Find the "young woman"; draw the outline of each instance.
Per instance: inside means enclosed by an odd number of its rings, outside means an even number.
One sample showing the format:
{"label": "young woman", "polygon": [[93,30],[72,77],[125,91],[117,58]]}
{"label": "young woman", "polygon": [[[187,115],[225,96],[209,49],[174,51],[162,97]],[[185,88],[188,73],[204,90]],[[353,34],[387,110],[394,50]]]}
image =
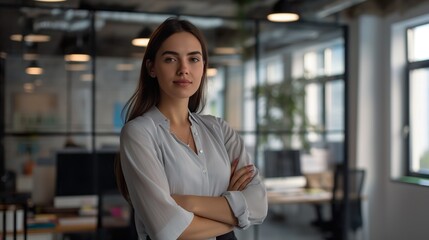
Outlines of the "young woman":
{"label": "young woman", "polygon": [[170,240],[177,239],[236,239],[233,231],[234,227],[244,229],[253,224],[261,224],[267,213],[267,205],[266,192],[257,170],[252,164],[241,137],[224,121],[212,116],[197,114],[203,109],[207,62],[207,48],[201,32],[188,21],[171,18],[163,22],[152,35],[144,56],[138,88],[127,104],[127,114],[126,123],[121,132],[120,143],[120,161],[117,165],[117,178],[121,191],[134,208],[137,232],[141,240],[148,239]]}

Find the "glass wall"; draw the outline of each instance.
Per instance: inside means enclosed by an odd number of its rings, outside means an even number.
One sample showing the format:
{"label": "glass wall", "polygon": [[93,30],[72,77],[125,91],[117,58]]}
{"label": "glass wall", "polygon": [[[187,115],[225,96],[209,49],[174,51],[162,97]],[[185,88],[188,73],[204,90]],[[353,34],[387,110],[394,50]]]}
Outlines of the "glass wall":
{"label": "glass wall", "polygon": [[[54,167],[57,152],[65,148],[84,149],[90,152],[100,152],[106,149],[117,149],[119,144],[119,133],[124,122],[123,107],[137,86],[145,47],[133,45],[132,40],[144,30],[152,30],[171,15],[107,11],[91,11],[67,9],[11,8],[0,10],[0,15],[9,17],[13,27],[2,29],[2,34],[10,36],[8,41],[0,43],[1,58],[3,69],[4,96],[1,103],[4,107],[3,128],[4,155],[1,159],[5,169],[16,173],[21,182],[17,186],[18,191],[32,191],[35,173],[41,165]],[[248,150],[265,176],[265,157],[271,151],[290,150],[299,151],[301,167],[299,175],[333,170],[333,166],[344,161],[345,121],[345,86],[344,37],[341,27],[321,24],[299,23],[282,24],[251,20],[237,21],[232,19],[180,16],[191,21],[203,31],[209,46],[209,63],[207,103],[203,113],[222,117],[243,136]],[[51,204],[55,189],[49,184],[48,197],[37,199],[35,203]],[[249,229],[247,239],[253,239],[253,233]],[[38,36],[38,40],[30,39],[29,35]],[[310,211],[305,214],[311,218],[314,214]]]}
{"label": "glass wall", "polygon": [[[345,85],[344,80],[344,41],[342,29],[335,26],[312,25],[305,26],[290,24],[286,26],[279,24],[264,22],[260,24],[259,42],[259,88],[257,92],[258,107],[257,121],[259,132],[259,141],[258,149],[262,152],[269,150],[292,149],[300,150],[303,158],[302,171],[306,173],[331,169],[337,163],[343,161],[342,153],[334,152],[331,145],[339,145],[343,144],[345,133],[344,118]],[[323,156],[319,154],[322,150],[327,153]],[[324,156],[325,159],[317,159]]]}

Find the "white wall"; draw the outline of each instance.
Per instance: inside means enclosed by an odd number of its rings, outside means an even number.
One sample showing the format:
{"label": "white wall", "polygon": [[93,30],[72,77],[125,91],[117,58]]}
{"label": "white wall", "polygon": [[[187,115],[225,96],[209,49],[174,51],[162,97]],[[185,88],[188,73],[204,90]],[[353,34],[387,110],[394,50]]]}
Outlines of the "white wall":
{"label": "white wall", "polygon": [[392,117],[392,110],[397,109],[395,95],[391,95],[393,79],[404,76],[391,76],[391,28],[394,23],[412,18],[416,16],[429,13],[429,2],[427,2],[406,10],[402,9],[396,13],[385,16],[377,16],[369,14],[363,14],[349,23],[350,29],[350,64],[349,101],[350,144],[350,158],[357,166],[366,168],[368,174],[365,184],[365,194],[367,198],[365,202],[365,225],[363,239],[377,240],[382,239],[396,240],[411,239],[416,240],[429,239],[429,226],[427,220],[429,216],[429,188],[400,183],[391,180],[390,172],[392,159],[398,158],[397,149],[391,145],[395,136],[391,128],[394,118],[401,118],[400,114]]}

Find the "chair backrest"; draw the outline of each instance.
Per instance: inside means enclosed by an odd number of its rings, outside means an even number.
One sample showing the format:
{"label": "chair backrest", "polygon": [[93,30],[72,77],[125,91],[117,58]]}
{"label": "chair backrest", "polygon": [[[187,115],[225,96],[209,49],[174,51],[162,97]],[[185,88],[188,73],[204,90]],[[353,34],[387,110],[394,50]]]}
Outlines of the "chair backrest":
{"label": "chair backrest", "polygon": [[[27,238],[27,220],[28,206],[28,202],[30,198],[29,194],[9,193],[0,193],[0,224],[2,239],[6,239],[6,236],[8,232],[12,231],[13,239],[17,240],[18,230],[22,230],[23,239],[26,240]],[[9,226],[10,223],[13,226]]]}
{"label": "chair backrest", "polygon": [[[350,214],[350,226],[354,231],[362,226],[363,222],[362,217],[361,202],[362,196],[362,190],[364,185],[365,173],[365,169],[348,169],[348,194]],[[343,212],[344,208],[343,203],[344,176],[343,165],[337,165],[335,169],[334,176],[334,184],[332,193],[333,195],[331,207],[332,215],[334,221],[343,221]]]}
{"label": "chair backrest", "polygon": [[[348,169],[348,186],[349,198],[352,199],[357,198],[361,198],[361,195],[364,183],[365,175],[365,169]],[[344,182],[343,168],[341,165],[337,165],[334,172],[333,199],[335,201],[341,200],[343,196],[342,192],[344,188],[343,184]]]}

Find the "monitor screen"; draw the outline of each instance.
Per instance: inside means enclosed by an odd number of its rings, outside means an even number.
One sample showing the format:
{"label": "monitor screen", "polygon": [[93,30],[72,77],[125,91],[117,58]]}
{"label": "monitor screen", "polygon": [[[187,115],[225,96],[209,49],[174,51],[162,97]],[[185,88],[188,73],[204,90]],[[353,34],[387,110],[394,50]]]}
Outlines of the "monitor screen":
{"label": "monitor screen", "polygon": [[82,150],[72,150],[66,150],[57,152],[56,157],[56,196],[96,195],[99,189],[101,192],[116,189],[116,184],[114,172],[114,161],[118,151],[112,150],[102,150],[95,153]]}
{"label": "monitor screen", "polygon": [[301,167],[300,154],[300,150],[266,150],[264,153],[264,176],[267,178],[289,177],[296,176],[302,176]]}
{"label": "monitor screen", "polygon": [[114,150],[101,150],[96,153],[97,160],[98,171],[99,179],[99,189],[101,194],[108,192],[117,191],[117,186],[114,171],[114,161],[118,154],[118,152]]}
{"label": "monitor screen", "polygon": [[96,194],[96,187],[95,183],[96,181],[95,168],[92,153],[80,150],[79,151],[69,150],[64,151],[57,152],[56,157],[56,196],[65,196],[88,195],[92,195]]}

